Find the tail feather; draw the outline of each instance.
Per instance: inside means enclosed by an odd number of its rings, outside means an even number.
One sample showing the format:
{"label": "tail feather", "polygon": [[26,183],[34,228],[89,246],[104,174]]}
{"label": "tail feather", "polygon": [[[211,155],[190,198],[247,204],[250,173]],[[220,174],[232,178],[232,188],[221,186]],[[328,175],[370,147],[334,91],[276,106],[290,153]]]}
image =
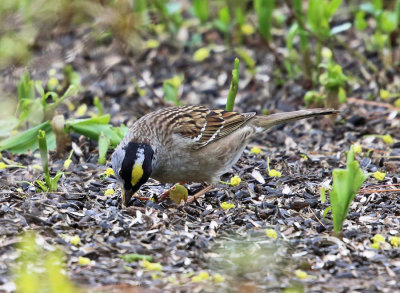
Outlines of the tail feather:
{"label": "tail feather", "polygon": [[340,111],[332,109],[311,109],[307,110],[304,110],[289,112],[278,113],[264,116],[255,116],[255,122],[256,126],[264,128],[269,128],[273,126],[298,120],[312,117],[317,116],[329,115],[339,113]]}

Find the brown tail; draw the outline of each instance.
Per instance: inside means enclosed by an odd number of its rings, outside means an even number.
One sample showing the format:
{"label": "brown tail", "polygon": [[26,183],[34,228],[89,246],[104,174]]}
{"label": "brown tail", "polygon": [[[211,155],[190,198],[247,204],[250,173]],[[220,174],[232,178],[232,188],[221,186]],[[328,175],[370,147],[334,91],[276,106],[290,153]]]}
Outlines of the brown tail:
{"label": "brown tail", "polygon": [[264,116],[255,116],[255,123],[258,127],[269,128],[273,126],[294,121],[306,118],[317,116],[327,115],[339,113],[340,111],[332,109],[312,109],[308,110],[304,110],[289,112],[278,113],[270,115]]}

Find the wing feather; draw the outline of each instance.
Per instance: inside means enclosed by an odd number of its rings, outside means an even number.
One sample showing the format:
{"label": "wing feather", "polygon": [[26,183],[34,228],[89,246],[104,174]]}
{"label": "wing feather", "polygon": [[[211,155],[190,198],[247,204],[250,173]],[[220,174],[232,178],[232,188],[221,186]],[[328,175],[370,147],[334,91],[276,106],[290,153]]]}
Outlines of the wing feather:
{"label": "wing feather", "polygon": [[186,107],[176,107],[180,114],[174,118],[175,126],[173,132],[182,136],[193,140],[193,148],[201,148],[230,134],[239,128],[250,119],[254,117],[256,113],[245,113],[243,114],[221,110],[212,110],[199,106],[190,106]]}

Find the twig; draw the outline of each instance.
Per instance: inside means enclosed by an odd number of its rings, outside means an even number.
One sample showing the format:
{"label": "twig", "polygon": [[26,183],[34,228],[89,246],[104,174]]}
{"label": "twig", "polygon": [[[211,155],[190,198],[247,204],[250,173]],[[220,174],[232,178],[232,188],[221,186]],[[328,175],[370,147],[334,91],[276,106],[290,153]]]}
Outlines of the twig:
{"label": "twig", "polygon": [[386,187],[395,186],[399,186],[400,184],[400,183],[397,183],[393,184],[389,184],[379,185],[371,186],[368,188],[364,188],[360,189],[360,191],[363,190],[368,190],[370,188]]}
{"label": "twig", "polygon": [[369,105],[386,108],[391,109],[396,111],[400,111],[400,108],[394,106],[388,103],[377,102],[373,101],[364,100],[351,97],[349,98],[347,98],[347,102],[357,104],[364,104]]}
{"label": "twig", "polygon": [[369,194],[373,193],[390,192],[400,192],[400,189],[387,189],[379,190],[381,189],[374,190],[370,189],[372,190],[360,190],[358,193],[364,194],[363,193]]}
{"label": "twig", "polygon": [[380,150],[368,147],[362,146],[362,148],[372,151],[376,153],[388,154],[387,153],[387,151]]}
{"label": "twig", "polygon": [[309,205],[308,208],[310,212],[311,210],[311,212],[319,223],[325,228],[326,228],[324,224],[322,223],[313,210]]}
{"label": "twig", "polygon": [[191,203],[192,202],[196,199],[208,192],[212,190],[213,188],[213,186],[209,185],[211,186],[208,186],[201,190],[199,192],[192,196],[188,198],[187,203]]}

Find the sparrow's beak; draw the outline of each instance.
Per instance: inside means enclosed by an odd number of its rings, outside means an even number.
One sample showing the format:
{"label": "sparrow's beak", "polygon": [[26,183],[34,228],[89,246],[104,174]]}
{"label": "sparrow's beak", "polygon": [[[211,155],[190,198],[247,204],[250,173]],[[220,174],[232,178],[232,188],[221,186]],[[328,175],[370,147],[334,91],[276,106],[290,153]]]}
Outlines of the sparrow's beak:
{"label": "sparrow's beak", "polygon": [[133,192],[132,190],[125,190],[122,186],[121,190],[122,194],[122,201],[124,206],[127,206],[131,198],[132,198]]}

